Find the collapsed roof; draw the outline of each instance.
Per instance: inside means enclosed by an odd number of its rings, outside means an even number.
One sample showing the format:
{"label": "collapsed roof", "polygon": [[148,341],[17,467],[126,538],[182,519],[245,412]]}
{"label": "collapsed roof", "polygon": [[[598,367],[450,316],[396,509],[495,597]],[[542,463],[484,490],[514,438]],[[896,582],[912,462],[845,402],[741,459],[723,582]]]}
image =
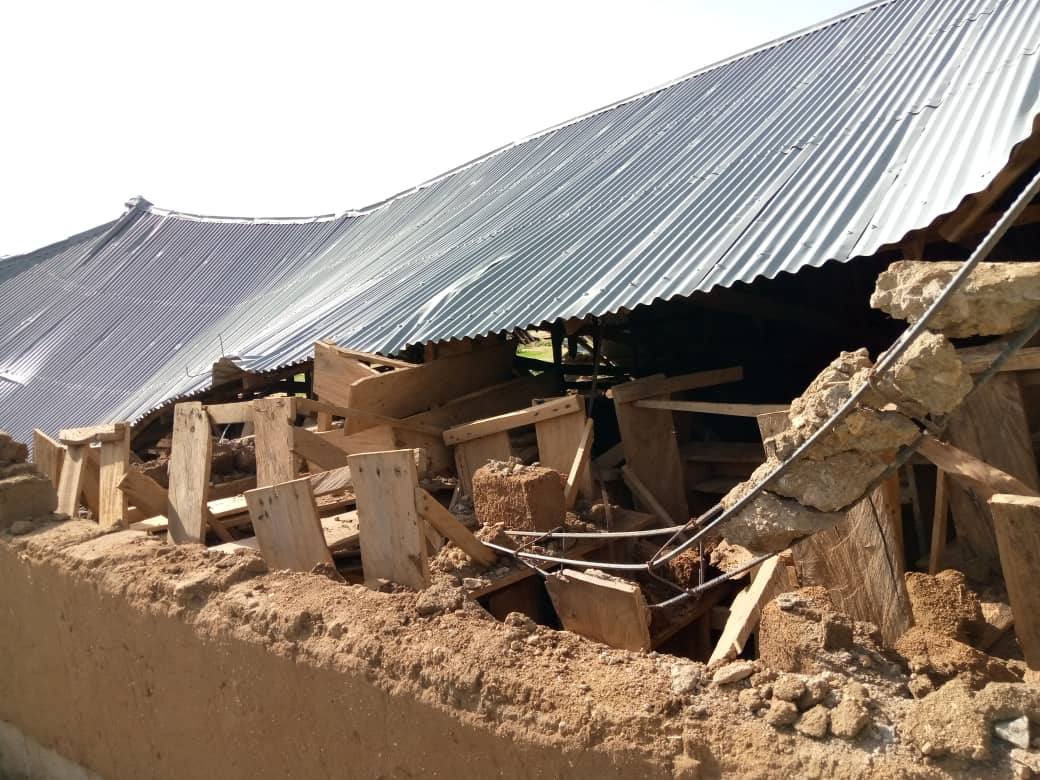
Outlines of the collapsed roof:
{"label": "collapsed roof", "polygon": [[966,195],[982,190],[1007,163],[1013,148],[1032,133],[1040,105],[1040,8],[1028,0],[885,0],[748,52],[503,148],[365,211],[304,219],[230,219],[176,213],[135,198],[121,218],[37,252],[0,261],[0,423],[22,439],[35,426],[49,429],[107,419],[136,419],[170,399],[208,387],[212,363],[227,354],[246,370],[263,371],[307,359],[317,338],[330,338],[351,348],[392,353],[410,344],[475,336],[567,318],[600,315],[799,269],[869,255],[956,208]]}

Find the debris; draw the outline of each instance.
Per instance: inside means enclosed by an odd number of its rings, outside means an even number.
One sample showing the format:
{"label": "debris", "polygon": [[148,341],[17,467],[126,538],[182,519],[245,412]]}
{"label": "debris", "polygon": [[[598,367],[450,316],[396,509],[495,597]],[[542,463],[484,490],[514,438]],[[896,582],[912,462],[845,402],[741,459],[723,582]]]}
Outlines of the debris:
{"label": "debris", "polygon": [[846,694],[834,709],[830,713],[830,727],[833,734],[841,738],[851,740],[855,739],[871,721],[870,714],[863,702],[856,697]]}
{"label": "debris", "polygon": [[975,760],[984,760],[990,757],[990,729],[985,719],[974,707],[971,691],[963,680],[955,679],[947,683],[933,693],[913,703],[908,711],[902,727],[903,732],[918,749],[927,756],[938,757],[949,755],[959,758]]}
{"label": "debris", "polygon": [[916,626],[969,644],[979,637],[984,620],[980,601],[977,595],[967,588],[964,574],[956,570],[945,570],[933,576],[916,572],[906,573],[905,578]]}
{"label": "debris", "polygon": [[751,662],[745,661],[736,661],[725,665],[715,671],[712,677],[712,682],[718,685],[726,685],[738,682],[747,678],[754,672],[755,668]]}
{"label": "debris", "polygon": [[800,589],[797,593],[800,600],[796,605],[788,598],[781,602],[788,608],[781,609],[776,598],[763,609],[759,631],[759,658],[774,670],[814,674],[822,671],[822,660],[831,651],[847,649],[853,646],[853,627],[848,618],[836,612],[825,589],[819,586]]}
{"label": "debris", "polygon": [[1026,749],[1030,748],[1031,736],[1030,721],[1025,715],[1018,718],[1008,720],[994,721],[993,726],[994,735],[1000,739],[1019,748]]}
{"label": "debris", "polygon": [[473,505],[478,518],[483,525],[500,523],[507,529],[548,531],[561,525],[566,514],[563,484],[560,473],[546,467],[524,466],[516,462],[491,461],[473,474]]}
{"label": "debris", "polygon": [[793,703],[777,699],[773,699],[765,713],[765,721],[770,725],[776,727],[791,726],[799,717],[799,712],[797,708]]}
{"label": "debris", "polygon": [[795,725],[795,730],[804,735],[816,739],[823,739],[828,735],[831,723],[830,712],[823,705],[817,705],[807,711],[802,713]]}

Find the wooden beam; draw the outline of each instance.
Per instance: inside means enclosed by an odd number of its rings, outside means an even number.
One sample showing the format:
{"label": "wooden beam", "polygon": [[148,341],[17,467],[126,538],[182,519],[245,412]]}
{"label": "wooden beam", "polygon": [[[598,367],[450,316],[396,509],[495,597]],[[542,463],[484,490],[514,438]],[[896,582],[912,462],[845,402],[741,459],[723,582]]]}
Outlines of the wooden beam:
{"label": "wooden beam", "polygon": [[[539,420],[535,425],[539,461],[542,465],[556,470],[565,476],[569,475],[576,456],[580,451],[586,425],[586,418],[583,404],[580,404],[577,410],[562,416]],[[574,499],[581,493],[590,499],[593,495],[591,472],[586,468],[578,477]]]}
{"label": "wooden beam", "polygon": [[65,455],[65,447],[39,429],[33,429],[33,460],[40,472],[50,480],[57,490],[59,486],[63,462]]}
{"label": "wooden beam", "polygon": [[291,451],[304,458],[310,463],[315,464],[324,470],[332,469],[347,466],[347,453],[335,445],[333,440],[322,437],[308,430],[298,427],[291,427]]}
{"label": "wooden beam", "polygon": [[[622,468],[623,480],[638,502],[659,519],[664,526],[676,525],[679,520],[671,516],[668,511],[657,499],[644,483],[640,480],[629,466],[625,464]],[[689,518],[682,518],[683,523]]]}
{"label": "wooden beam", "polygon": [[67,448],[62,467],[61,475],[57,492],[57,504],[56,513],[65,514],[73,518],[77,516],[80,494],[82,490],[83,478],[88,445],[84,444],[69,444]]}
{"label": "wooden beam", "polygon": [[104,440],[100,446],[99,475],[99,508],[98,521],[101,528],[128,527],[127,516],[128,503],[124,494],[118,487],[129,467],[130,445],[130,425],[123,423],[123,437],[119,440]]}
{"label": "wooden beam", "polygon": [[761,611],[768,602],[783,592],[796,588],[797,584],[788,568],[779,556],[774,556],[757,567],[748,586],[738,593],[729,609],[729,615],[721,636],[708,660],[709,664],[737,657],[742,651],[747,640],[757,627]]}
{"label": "wooden beam", "polygon": [[99,443],[107,441],[122,441],[127,427],[127,422],[112,422],[94,426],[82,428],[64,429],[60,431],[59,440],[66,444],[82,444]]}
{"label": "wooden beam", "polygon": [[939,572],[947,541],[949,507],[945,475],[942,469],[936,468],[935,496],[928,570],[929,574],[933,575]]}
{"label": "wooden beam", "polygon": [[423,589],[430,585],[425,533],[426,523],[415,510],[415,491],[418,486],[414,454],[410,449],[349,456],[349,465],[354,483],[361,534],[360,540],[365,582],[370,585],[381,579],[387,579],[408,587]]}
{"label": "wooden beam", "polygon": [[313,494],[319,496],[352,488],[353,484],[349,466],[309,475],[311,483]]}
{"label": "wooden beam", "polygon": [[659,396],[665,396],[672,393],[741,381],[743,377],[743,368],[739,366],[706,371],[671,377],[655,375],[617,385],[607,391],[607,396],[614,399],[615,403],[630,403]]}
{"label": "wooden beam", "polygon": [[324,564],[333,565],[332,557],[326,544],[309,479],[306,477],[271,486],[257,488],[244,494],[261,554],[270,568],[309,572],[317,565]]}
{"label": "wooden beam", "polygon": [[1037,570],[1040,563],[1040,498],[1003,494],[995,494],[989,499],[1006,587],[1014,616],[1014,628],[1028,668],[1034,672],[1040,672],[1040,590],[1037,586]]}
{"label": "wooden beam", "polygon": [[168,529],[168,518],[163,515],[155,515],[130,524],[130,530],[143,531],[150,533],[165,533]]}
{"label": "wooden beam", "polygon": [[637,584],[599,577],[570,569],[566,569],[545,579],[545,585],[564,629],[612,647],[638,652],[650,650],[649,612],[645,599]]}
{"label": "wooden beam", "polygon": [[212,423],[218,425],[253,423],[253,401],[243,401],[220,404],[211,404],[204,407]]}
{"label": "wooden beam", "polygon": [[475,471],[486,464],[490,460],[508,461],[512,451],[507,432],[498,432],[481,438],[456,444],[454,452],[456,465],[456,472],[466,495],[473,497],[472,481]]}
{"label": "wooden beam", "polygon": [[[627,469],[656,499],[671,523],[675,522],[674,518],[684,522],[689,515],[684,479],[684,467],[680,456],[672,411],[639,408],[629,403],[615,402],[615,410]],[[644,503],[648,509],[651,504]]]}
{"label": "wooden beam", "polygon": [[551,400],[542,404],[454,427],[443,432],[444,442],[449,445],[455,445],[494,434],[580,412],[584,413],[583,404],[578,396],[570,395],[562,398]]}
{"label": "wooden beam", "polygon": [[297,413],[308,413],[323,414],[353,420],[363,420],[366,424],[377,425],[385,425],[412,430],[434,436],[441,436],[443,432],[442,428],[420,422],[386,416],[362,409],[354,409],[314,400],[302,398],[294,398]]}
{"label": "wooden beam", "polygon": [[789,405],[781,404],[745,404],[666,400],[643,400],[635,402],[636,407],[687,412],[746,417],[756,417],[762,414],[778,412],[787,412]]}
{"label": "wooden beam", "polygon": [[517,378],[487,386],[458,397],[436,408],[405,418],[409,421],[435,426],[442,430],[461,424],[493,416],[530,405],[533,398],[551,397],[559,394],[560,388],[552,374],[543,374],[538,376]]}
{"label": "wooden beam", "polygon": [[593,441],[594,420],[589,417],[585,422],[580,441],[568,474],[565,492],[565,505],[567,509],[573,509],[580,491],[584,490],[585,495],[592,497],[591,478],[589,464]]}
{"label": "wooden beam", "polygon": [[149,476],[134,469],[129,469],[123,476],[119,483],[118,487],[124,494],[127,500],[148,516],[165,516],[168,500],[167,490]]}
{"label": "wooden beam", "polygon": [[257,487],[266,487],[291,481],[297,476],[297,466],[296,459],[292,452],[292,427],[295,411],[292,399],[285,397],[255,399],[254,405],[255,450],[257,467]]}
{"label": "wooden beam", "polygon": [[207,503],[212,455],[212,440],[209,418],[200,402],[188,402],[175,405],[169,468],[169,482],[167,506],[164,514],[169,518],[168,539],[174,544],[193,543],[204,544],[207,521]]}
{"label": "wooden beam", "polygon": [[318,345],[327,350],[331,350],[340,356],[352,360],[395,368],[412,368],[419,364],[382,356],[377,354],[343,348],[330,341],[318,341],[315,345],[316,349],[315,360],[317,365]]}
{"label": "wooden beam", "polygon": [[929,435],[924,438],[918,449],[919,453],[943,471],[956,479],[962,480],[985,501],[995,493],[1007,493],[1013,490],[1017,495],[1040,496],[1040,493],[1020,480],[988,464],[968,453]]}
{"label": "wooden beam", "polygon": [[449,511],[424,489],[416,487],[415,494],[416,511],[428,524],[458,547],[477,563],[485,567],[493,566],[497,560],[496,553],[484,545]]}

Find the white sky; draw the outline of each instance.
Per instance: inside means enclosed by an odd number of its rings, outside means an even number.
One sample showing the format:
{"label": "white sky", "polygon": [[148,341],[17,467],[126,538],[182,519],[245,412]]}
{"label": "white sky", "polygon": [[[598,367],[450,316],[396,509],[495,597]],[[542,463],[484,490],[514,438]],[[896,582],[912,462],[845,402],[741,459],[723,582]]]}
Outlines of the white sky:
{"label": "white sky", "polygon": [[629,3],[528,0],[522,3],[464,2],[365,3],[331,2],[143,2],[7,0],[0,9],[0,255],[26,252],[119,216],[128,197],[142,195],[161,207],[196,213],[239,216],[294,216],[338,212],[371,204],[506,143],[857,6],[857,0],[643,0]]}

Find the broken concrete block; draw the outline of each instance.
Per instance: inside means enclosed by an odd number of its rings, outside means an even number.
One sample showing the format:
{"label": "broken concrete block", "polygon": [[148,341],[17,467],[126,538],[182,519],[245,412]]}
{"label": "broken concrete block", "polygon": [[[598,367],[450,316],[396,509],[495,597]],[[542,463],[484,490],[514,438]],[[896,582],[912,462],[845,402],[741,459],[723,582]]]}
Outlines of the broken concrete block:
{"label": "broken concrete block", "polygon": [[[928,327],[954,338],[962,338],[977,335],[1002,335],[1021,330],[1040,309],[1040,262],[980,263],[960,288],[936,315]],[[895,318],[913,322],[918,321],[961,267],[961,262],[933,262],[904,260],[894,263],[879,275],[870,305]]]}
{"label": "broken concrete block", "polygon": [[963,759],[982,760],[989,758],[991,749],[990,729],[986,719],[976,710],[968,684],[961,679],[954,679],[924,698],[913,702],[905,718],[902,730],[912,743],[927,756],[936,757],[948,755]]}
{"label": "broken concrete block", "polygon": [[[771,491],[782,496],[795,499],[804,507],[812,508],[826,513],[842,510],[859,500],[866,492],[871,483],[884,472],[888,464],[887,460],[879,455],[861,452],[848,451],[820,460],[800,459],[769,486]],[[768,461],[756,470],[750,480],[754,484],[779,465],[773,461]]]}
{"label": "broken concrete block", "polygon": [[830,727],[833,734],[841,738],[850,740],[855,739],[871,720],[868,710],[862,701],[852,696],[846,695],[830,713]]}
{"label": "broken concrete block", "polygon": [[56,490],[50,480],[37,473],[26,473],[0,480],[0,529],[6,528],[18,520],[29,520],[33,518],[51,514],[57,506]]}
{"label": "broken concrete block", "polygon": [[803,713],[795,725],[795,730],[804,735],[816,739],[823,739],[828,735],[830,728],[830,712],[822,705],[817,705]]}
{"label": "broken concrete block", "polygon": [[780,727],[792,725],[799,718],[799,713],[796,707],[793,703],[777,699],[771,701],[768,709],[765,714],[765,721],[770,725],[776,727]]}
{"label": "broken concrete block", "polygon": [[905,659],[913,673],[936,675],[940,678],[961,677],[978,689],[989,681],[1010,682],[1017,679],[1002,662],[956,639],[936,633],[932,629],[915,625],[901,635],[895,642],[894,650]]}
{"label": "broken concrete block", "polygon": [[890,369],[884,372],[878,379],[877,385],[886,397],[890,397],[910,412],[919,416],[947,414],[957,408],[974,386],[971,377],[952,344],[945,336],[927,330],[911,343]]}
{"label": "broken concrete block", "polygon": [[472,479],[474,508],[477,518],[485,525],[500,523],[507,529],[549,531],[563,523],[566,515],[563,482],[559,473],[550,468],[492,461],[476,471]]}
{"label": "broken concrete block", "polygon": [[969,644],[980,635],[984,622],[981,603],[977,595],[967,588],[965,574],[956,570],[948,569],[933,575],[909,571],[905,576],[906,585],[911,604],[915,624],[919,627]]}
{"label": "broken concrete block", "polygon": [[815,674],[825,669],[823,652],[850,648],[853,643],[853,625],[851,620],[836,611],[825,588],[813,586],[779,596],[764,607],[760,618],[758,642],[760,660],[774,670],[810,674]]}

